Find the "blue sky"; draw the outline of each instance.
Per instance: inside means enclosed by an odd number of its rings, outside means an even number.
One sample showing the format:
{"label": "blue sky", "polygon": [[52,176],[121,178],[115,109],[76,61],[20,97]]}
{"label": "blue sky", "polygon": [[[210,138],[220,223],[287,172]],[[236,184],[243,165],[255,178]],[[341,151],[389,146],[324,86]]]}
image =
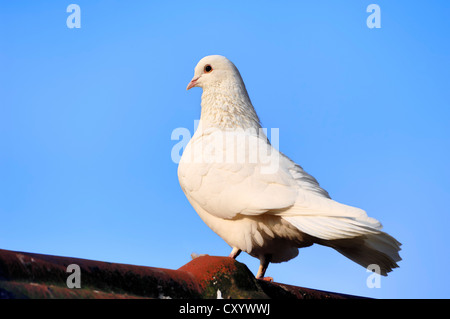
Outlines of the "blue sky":
{"label": "blue sky", "polygon": [[[450,262],[448,231],[449,222],[450,158],[450,40],[450,3],[446,1],[308,1],[287,2],[261,1],[181,1],[177,2],[149,1],[1,1],[0,9],[0,248],[175,269],[189,262],[191,252],[227,256],[232,249],[202,222],[185,197],[178,183],[177,166],[171,159],[171,150],[178,141],[171,140],[172,131],[181,127],[193,132],[194,120],[199,119],[201,89],[185,90],[197,62],[205,55],[218,54],[227,56],[239,68],[264,128],[279,128],[280,149],[316,178],[335,200],[362,208],[383,223],[384,229],[403,243],[401,267],[381,280],[381,288],[367,288],[367,271],[329,248],[316,246],[301,250],[297,258],[286,263],[271,264],[267,273],[277,281],[300,286],[379,298],[449,298],[447,266]],[[366,7],[373,2],[381,7],[381,29],[368,29]],[[81,7],[81,28],[68,29],[66,8],[73,2]],[[242,253],[238,258],[256,274],[259,261]]]}

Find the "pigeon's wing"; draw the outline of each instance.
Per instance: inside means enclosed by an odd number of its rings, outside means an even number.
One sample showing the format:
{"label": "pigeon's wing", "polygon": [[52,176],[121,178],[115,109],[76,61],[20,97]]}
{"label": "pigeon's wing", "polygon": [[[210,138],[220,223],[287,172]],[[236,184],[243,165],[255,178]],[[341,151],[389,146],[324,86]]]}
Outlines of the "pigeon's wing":
{"label": "pigeon's wing", "polygon": [[287,169],[279,169],[277,159],[279,153],[268,144],[266,139],[257,135],[251,135],[239,131],[227,132],[216,131],[199,137],[194,136],[184,152],[178,168],[180,185],[188,197],[193,200],[209,213],[217,217],[228,219],[234,218],[238,214],[262,214],[271,209],[282,209],[293,205],[297,196],[296,182],[290,174]]}
{"label": "pigeon's wing", "polygon": [[[231,219],[239,215],[252,215],[269,214],[278,215],[302,231],[316,237],[328,240],[353,237],[361,234],[378,232],[382,225],[375,219],[368,217],[364,210],[336,202],[328,197],[328,193],[320,187],[315,179],[306,173],[301,168],[270,145],[265,138],[255,135],[241,135],[234,133],[236,138],[241,136],[241,140],[212,134],[206,135],[191,141],[180,163],[179,174],[180,183],[188,198],[194,201],[210,214],[225,219]],[[182,160],[190,157],[191,161]],[[247,151],[239,154],[239,150]],[[236,153],[232,152],[234,146]]]}
{"label": "pigeon's wing", "polygon": [[321,187],[316,179],[311,175],[304,171],[302,167],[284,155],[282,154],[281,159],[283,167],[287,169],[292,177],[293,177],[300,188],[311,192],[321,197],[330,198],[330,196],[326,190]]}
{"label": "pigeon's wing", "polygon": [[225,135],[221,132],[205,134],[199,138],[192,138],[183,156],[179,169],[179,179],[182,187],[188,197],[193,200],[209,213],[217,217],[229,219],[234,218],[237,214],[250,215],[262,214],[271,211],[284,210],[294,205],[297,201],[299,191],[315,193],[319,196],[328,196],[328,193],[320,188],[316,180],[297,165],[275,149],[268,143],[266,138],[257,134],[251,135],[234,131]]}

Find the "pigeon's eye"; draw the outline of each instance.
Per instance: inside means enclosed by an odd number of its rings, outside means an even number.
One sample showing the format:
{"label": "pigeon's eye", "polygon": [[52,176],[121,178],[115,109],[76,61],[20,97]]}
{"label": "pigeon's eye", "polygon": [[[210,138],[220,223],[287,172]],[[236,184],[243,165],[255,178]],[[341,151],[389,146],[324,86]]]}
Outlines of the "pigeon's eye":
{"label": "pigeon's eye", "polygon": [[207,65],[204,67],[204,71],[205,73],[209,73],[213,70],[211,66],[212,65],[207,64],[209,65]]}

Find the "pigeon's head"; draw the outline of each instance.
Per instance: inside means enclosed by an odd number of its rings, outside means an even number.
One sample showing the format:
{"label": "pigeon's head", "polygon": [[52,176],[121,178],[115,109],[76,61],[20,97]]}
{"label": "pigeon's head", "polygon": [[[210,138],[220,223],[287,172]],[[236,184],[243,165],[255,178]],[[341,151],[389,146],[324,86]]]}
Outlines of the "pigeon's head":
{"label": "pigeon's head", "polygon": [[200,60],[195,68],[194,76],[186,88],[188,90],[194,87],[201,87],[203,91],[201,104],[202,110],[201,120],[204,127],[210,126],[224,128],[260,128],[260,122],[248,95],[245,85],[238,70],[232,62],[223,56],[217,55],[211,55],[205,57]]}
{"label": "pigeon's head", "polygon": [[212,55],[204,57],[200,60],[195,68],[194,76],[188,85],[186,90],[188,90],[194,87],[200,87],[205,90],[209,87],[215,87],[219,86],[224,83],[232,81],[237,81],[242,82],[239,72],[232,62],[227,59],[226,57],[218,55]]}

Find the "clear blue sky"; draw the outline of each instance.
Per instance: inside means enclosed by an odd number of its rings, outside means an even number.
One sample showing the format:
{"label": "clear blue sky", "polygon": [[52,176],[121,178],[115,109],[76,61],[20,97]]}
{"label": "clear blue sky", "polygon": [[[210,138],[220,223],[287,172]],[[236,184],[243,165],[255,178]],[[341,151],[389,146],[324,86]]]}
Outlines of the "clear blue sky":
{"label": "clear blue sky", "polygon": [[[199,118],[201,89],[185,90],[198,60],[209,54],[224,54],[238,66],[264,127],[280,129],[280,149],[316,177],[335,200],[365,209],[369,215],[382,221],[385,230],[403,243],[401,267],[381,280],[381,288],[367,288],[367,271],[329,248],[315,246],[301,250],[297,258],[286,263],[271,265],[267,274],[284,283],[320,289],[380,298],[449,298],[449,277],[446,271],[449,264],[450,122],[450,1],[317,1],[310,0],[280,3],[272,1],[75,1],[81,7],[81,29],[69,29],[66,24],[68,1],[1,1],[0,9],[0,248],[175,269],[188,262],[192,252],[227,256],[231,249],[202,222],[188,202],[179,186],[176,165],[171,159],[172,131],[182,126],[193,133],[194,121]],[[381,29],[368,29],[366,6],[375,2],[381,7]],[[259,261],[242,253],[238,259],[256,273]]]}

